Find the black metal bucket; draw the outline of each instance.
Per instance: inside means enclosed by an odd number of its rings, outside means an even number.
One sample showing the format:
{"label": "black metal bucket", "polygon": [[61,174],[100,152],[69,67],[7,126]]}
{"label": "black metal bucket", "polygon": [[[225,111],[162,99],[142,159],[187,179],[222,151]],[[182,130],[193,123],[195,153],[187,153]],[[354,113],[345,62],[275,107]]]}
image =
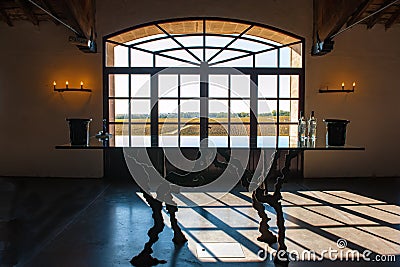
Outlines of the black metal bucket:
{"label": "black metal bucket", "polygon": [[65,119],[69,122],[70,134],[70,141],[71,145],[76,145],[87,146],[89,143],[89,124],[92,119],[86,119],[70,118]]}
{"label": "black metal bucket", "polygon": [[326,124],[327,133],[326,134],[326,144],[329,146],[344,146],[346,142],[346,132],[347,124],[351,122],[349,120],[333,119],[325,119],[324,121]]}

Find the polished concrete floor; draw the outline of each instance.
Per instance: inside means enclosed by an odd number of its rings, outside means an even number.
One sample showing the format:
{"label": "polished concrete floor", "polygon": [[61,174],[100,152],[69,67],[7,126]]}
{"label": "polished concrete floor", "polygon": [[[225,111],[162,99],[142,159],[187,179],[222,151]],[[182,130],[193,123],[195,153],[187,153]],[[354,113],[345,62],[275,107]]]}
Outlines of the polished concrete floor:
{"label": "polished concrete floor", "polygon": [[[130,260],[141,252],[148,239],[147,232],[153,225],[152,212],[133,181],[113,183],[95,179],[40,179],[2,178],[0,184],[0,266],[131,266]],[[400,266],[400,178],[354,179],[322,179],[307,179],[301,182],[285,184],[282,202],[286,220],[286,242],[293,259],[289,266]],[[182,246],[175,246],[171,240],[173,236],[167,212],[163,209],[163,215],[166,226],[153,246],[153,257],[167,262],[159,266],[275,266],[271,256],[277,248],[274,244],[270,247],[256,240],[258,233],[258,216],[251,206],[250,194],[238,187],[222,197],[217,194],[186,194],[182,202],[188,201],[193,202],[201,201],[208,204],[198,207],[182,206],[176,215],[188,242]],[[275,215],[272,209],[266,205],[266,210],[270,219],[271,231],[277,232]],[[357,251],[362,253],[366,250],[371,251],[369,263],[360,256],[359,262],[351,252]],[[391,261],[377,263],[376,256]],[[316,253],[316,261],[306,251]],[[395,255],[394,261],[387,255]],[[332,254],[328,255],[329,250],[336,250]],[[351,259],[346,261],[345,254]]]}

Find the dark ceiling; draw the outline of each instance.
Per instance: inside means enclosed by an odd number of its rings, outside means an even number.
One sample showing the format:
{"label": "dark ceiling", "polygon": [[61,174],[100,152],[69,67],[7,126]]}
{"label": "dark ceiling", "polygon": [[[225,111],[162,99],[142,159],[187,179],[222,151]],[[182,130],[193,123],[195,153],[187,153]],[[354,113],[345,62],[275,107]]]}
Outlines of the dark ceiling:
{"label": "dark ceiling", "polygon": [[[12,27],[19,21],[29,21],[34,25],[38,25],[44,21],[51,21],[58,25],[68,25],[70,29],[75,32],[76,36],[83,37],[93,40],[96,40],[95,19],[95,0],[0,0],[0,23],[5,23]],[[371,29],[378,24],[382,24],[387,31],[396,24],[400,24],[400,0],[314,0],[314,32],[318,32],[320,40],[326,40],[334,37],[336,33],[342,29],[360,21],[360,23],[365,24],[367,29]],[[382,10],[375,14],[378,10]]]}

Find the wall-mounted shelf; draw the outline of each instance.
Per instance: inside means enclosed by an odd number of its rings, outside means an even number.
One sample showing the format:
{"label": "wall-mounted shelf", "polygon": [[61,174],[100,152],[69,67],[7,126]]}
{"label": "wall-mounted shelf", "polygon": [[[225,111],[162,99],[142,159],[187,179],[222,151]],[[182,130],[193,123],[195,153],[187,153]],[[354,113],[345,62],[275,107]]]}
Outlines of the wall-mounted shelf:
{"label": "wall-mounted shelf", "polygon": [[345,84],[346,83],[342,82],[341,87],[341,89],[333,89],[329,90],[327,85],[326,89],[319,89],[319,93],[353,93],[355,89],[356,84],[357,83],[353,82],[352,87],[352,89],[345,89]]}
{"label": "wall-mounted shelf", "polygon": [[348,90],[350,89],[331,89],[333,90],[325,89],[319,89],[319,93],[350,93],[354,92],[354,89]]}
{"label": "wall-mounted shelf", "polygon": [[54,88],[54,91],[59,92],[72,92],[70,91],[77,92],[92,92],[92,90],[91,89],[81,88]]}

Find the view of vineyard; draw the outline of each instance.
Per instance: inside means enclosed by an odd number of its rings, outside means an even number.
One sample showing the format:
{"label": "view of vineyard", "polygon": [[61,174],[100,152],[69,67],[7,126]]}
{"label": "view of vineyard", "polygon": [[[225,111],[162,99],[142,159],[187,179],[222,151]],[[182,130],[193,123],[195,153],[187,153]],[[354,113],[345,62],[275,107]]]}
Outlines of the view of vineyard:
{"label": "view of vineyard", "polygon": [[[188,113],[181,113],[180,124],[180,136],[200,136],[200,121],[198,114]],[[230,136],[248,136],[250,131],[250,117],[248,113],[241,113],[237,114],[231,114]],[[226,113],[211,113],[209,116],[209,136],[224,136],[228,135],[228,117]],[[178,117],[176,113],[164,114],[159,115],[159,134],[162,136],[171,136],[178,135]],[[145,136],[150,135],[150,118],[145,114],[132,114],[131,119],[131,136]],[[115,121],[123,124],[115,124],[115,135],[128,135],[128,114],[118,114]],[[260,124],[258,128],[258,136],[276,136],[276,127],[272,124]],[[265,113],[258,116],[258,123],[271,123],[276,122],[276,111],[274,110],[268,114]],[[290,116],[288,111],[280,111],[280,122],[290,122]],[[289,136],[289,125],[282,125],[280,128],[280,136]]]}

